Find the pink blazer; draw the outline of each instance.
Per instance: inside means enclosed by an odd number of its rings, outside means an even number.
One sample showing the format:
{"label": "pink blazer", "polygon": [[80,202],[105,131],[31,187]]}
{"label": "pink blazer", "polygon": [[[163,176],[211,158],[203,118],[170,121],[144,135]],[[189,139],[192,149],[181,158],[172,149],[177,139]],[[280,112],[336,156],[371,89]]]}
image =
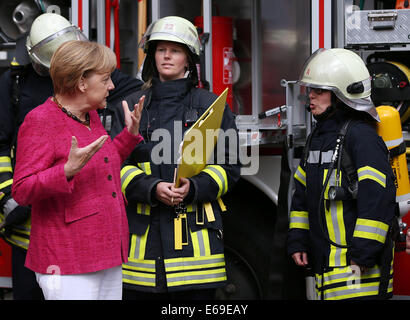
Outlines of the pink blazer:
{"label": "pink blazer", "polygon": [[95,110],[90,112],[90,130],[86,127],[70,118],[60,110],[50,97],[45,103],[32,110],[26,117],[19,130],[17,148],[17,159],[12,190],[13,196],[20,205],[31,205],[32,209],[30,241],[25,266],[36,272],[43,273],[76,274],[92,272],[120,265],[127,260],[129,239],[128,227],[120,181],[120,166],[136,145],[142,141],[142,136],[132,136],[126,128],[113,140],[109,139],[73,179],[67,182],[63,167],[67,160],[71,145],[71,137],[76,136],[79,147],[84,147],[106,133]]}

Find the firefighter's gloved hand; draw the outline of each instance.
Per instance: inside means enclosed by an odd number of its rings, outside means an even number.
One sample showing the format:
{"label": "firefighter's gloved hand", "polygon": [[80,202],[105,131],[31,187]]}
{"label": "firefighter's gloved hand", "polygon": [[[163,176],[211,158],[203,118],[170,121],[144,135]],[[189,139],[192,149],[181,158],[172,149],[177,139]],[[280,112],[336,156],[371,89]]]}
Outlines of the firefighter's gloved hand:
{"label": "firefighter's gloved hand", "polygon": [[6,227],[20,224],[27,220],[30,215],[30,208],[25,206],[21,206],[17,205],[14,209],[7,214],[5,226]]}

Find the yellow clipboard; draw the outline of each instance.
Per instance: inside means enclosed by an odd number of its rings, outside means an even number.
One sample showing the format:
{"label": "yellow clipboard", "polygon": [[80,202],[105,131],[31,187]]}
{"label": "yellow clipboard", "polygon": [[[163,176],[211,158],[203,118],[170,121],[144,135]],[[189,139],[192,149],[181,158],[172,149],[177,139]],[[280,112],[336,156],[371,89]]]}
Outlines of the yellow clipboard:
{"label": "yellow clipboard", "polygon": [[179,187],[181,177],[185,178],[189,178],[197,174],[203,169],[204,169],[213,153],[218,137],[226,102],[228,87],[222,93],[200,117],[191,128],[186,131],[180,146],[177,172],[174,186]]}

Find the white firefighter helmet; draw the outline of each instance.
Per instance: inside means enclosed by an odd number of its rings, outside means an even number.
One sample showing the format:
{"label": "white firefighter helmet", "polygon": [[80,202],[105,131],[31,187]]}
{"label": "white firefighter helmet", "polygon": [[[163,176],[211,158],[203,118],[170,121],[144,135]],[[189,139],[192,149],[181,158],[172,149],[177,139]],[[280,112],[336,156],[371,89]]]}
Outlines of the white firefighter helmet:
{"label": "white firefighter helmet", "polygon": [[147,54],[142,67],[141,77],[144,81],[148,81],[156,73],[155,58],[153,49],[157,47],[150,45],[157,41],[170,41],[182,44],[188,48],[191,58],[189,62],[189,75],[195,84],[198,80],[197,69],[195,63],[199,61],[199,57],[201,48],[199,37],[196,27],[189,20],[176,16],[167,16],[151,23],[140,42],[139,47],[144,49],[144,52]]}
{"label": "white firefighter helmet", "polygon": [[62,43],[71,40],[82,40],[86,41],[87,39],[80,29],[73,25],[61,15],[53,13],[44,13],[36,18],[33,22],[26,43],[26,47],[31,60],[36,64],[38,64],[48,69],[50,66],[50,62],[53,54]]}
{"label": "white firefighter helmet", "polygon": [[350,107],[356,110],[366,112],[372,116],[375,120],[380,121],[375,107],[371,99],[371,77],[365,64],[361,58],[355,53],[349,50],[340,48],[334,48],[330,49],[319,49],[309,57],[304,66],[299,81],[299,85],[315,88],[320,88],[333,91],[340,100]]}
{"label": "white firefighter helmet", "polygon": [[149,25],[139,45],[146,53],[150,42],[156,40],[171,41],[184,44],[189,48],[191,52],[197,56],[200,54],[200,42],[196,28],[189,20],[176,16],[167,16],[154,22]]}

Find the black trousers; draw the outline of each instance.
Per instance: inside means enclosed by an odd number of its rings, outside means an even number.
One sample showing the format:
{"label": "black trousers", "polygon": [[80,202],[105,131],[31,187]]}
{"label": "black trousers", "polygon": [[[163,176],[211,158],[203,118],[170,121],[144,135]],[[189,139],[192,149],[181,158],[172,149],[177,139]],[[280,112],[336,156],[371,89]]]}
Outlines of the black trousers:
{"label": "black trousers", "polygon": [[29,269],[24,266],[27,252],[25,250],[15,246],[12,246],[12,282],[13,300],[44,300],[43,293],[36,280],[35,273]]}

